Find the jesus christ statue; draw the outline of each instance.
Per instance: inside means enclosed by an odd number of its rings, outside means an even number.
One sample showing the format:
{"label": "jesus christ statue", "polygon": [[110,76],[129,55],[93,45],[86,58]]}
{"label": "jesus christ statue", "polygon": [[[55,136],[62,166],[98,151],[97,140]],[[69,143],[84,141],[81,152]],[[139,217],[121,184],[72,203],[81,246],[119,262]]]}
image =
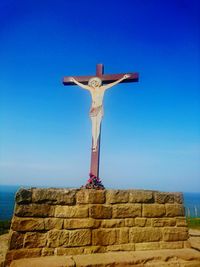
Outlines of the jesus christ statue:
{"label": "jesus christ statue", "polygon": [[106,85],[102,85],[102,82],[100,78],[96,77],[91,78],[88,83],[88,85],[85,85],[79,82],[74,78],[72,76],[71,81],[72,82],[73,82],[82,88],[87,90],[90,92],[92,99],[92,103],[91,107],[90,112],[89,114],[92,122],[92,134],[93,142],[92,151],[96,152],[97,150],[98,138],[99,138],[100,130],[101,123],[104,112],[103,109],[103,99],[105,91],[110,88],[121,82],[121,81],[126,79],[130,77],[130,75],[126,73],[123,77],[116,81]]}

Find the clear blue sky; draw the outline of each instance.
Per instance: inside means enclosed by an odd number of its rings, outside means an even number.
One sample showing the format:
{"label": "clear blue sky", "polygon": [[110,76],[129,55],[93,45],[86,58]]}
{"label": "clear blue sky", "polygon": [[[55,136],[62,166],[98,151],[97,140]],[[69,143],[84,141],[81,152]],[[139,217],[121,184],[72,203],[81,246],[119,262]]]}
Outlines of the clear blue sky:
{"label": "clear blue sky", "polygon": [[102,141],[100,175],[106,187],[151,189],[167,191],[200,191],[200,83],[199,18],[200,8],[198,0],[136,0],[124,1],[108,0],[94,1],[82,0],[33,1],[1,0],[0,5],[0,164],[0,184],[18,184],[22,185],[79,187],[87,181],[90,166],[91,126],[88,114],[91,101],[89,93],[75,86],[67,87],[62,85],[62,76],[93,74],[97,63],[104,63],[106,73],[123,73],[136,71],[140,73],[140,83],[121,84],[106,93],[104,102],[105,112],[102,127]]}

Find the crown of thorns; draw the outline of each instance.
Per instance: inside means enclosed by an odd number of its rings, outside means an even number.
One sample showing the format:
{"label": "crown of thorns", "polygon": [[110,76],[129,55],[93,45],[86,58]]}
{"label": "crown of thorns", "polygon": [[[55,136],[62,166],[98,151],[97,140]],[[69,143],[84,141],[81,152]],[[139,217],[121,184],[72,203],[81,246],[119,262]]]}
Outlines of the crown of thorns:
{"label": "crown of thorns", "polygon": [[102,84],[102,82],[100,78],[96,77],[91,77],[93,78],[89,79],[88,85],[91,86],[92,86],[93,83],[96,82],[100,85]]}

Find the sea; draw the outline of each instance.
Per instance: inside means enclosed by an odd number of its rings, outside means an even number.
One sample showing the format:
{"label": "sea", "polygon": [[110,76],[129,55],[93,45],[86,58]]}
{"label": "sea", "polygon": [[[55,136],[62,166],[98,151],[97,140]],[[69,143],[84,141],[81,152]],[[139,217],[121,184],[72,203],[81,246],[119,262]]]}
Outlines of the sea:
{"label": "sea", "polygon": [[[11,220],[13,213],[15,202],[15,195],[21,186],[0,186],[0,220]],[[195,217],[200,218],[200,191],[199,193],[195,193],[185,192],[184,194],[183,192],[184,197],[184,201],[186,216],[189,217]]]}

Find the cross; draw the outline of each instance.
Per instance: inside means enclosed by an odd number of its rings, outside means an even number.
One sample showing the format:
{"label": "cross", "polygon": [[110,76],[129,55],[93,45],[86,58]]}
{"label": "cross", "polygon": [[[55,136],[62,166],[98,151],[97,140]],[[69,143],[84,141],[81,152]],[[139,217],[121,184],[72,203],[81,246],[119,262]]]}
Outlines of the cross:
{"label": "cross", "polygon": [[[116,74],[104,74],[104,68],[103,64],[97,64],[96,67],[96,73],[95,75],[85,76],[73,76],[74,79],[83,84],[88,84],[88,81],[95,76],[101,79],[103,85],[111,83],[116,81],[122,78],[125,74],[126,73]],[[99,172],[100,154],[100,145],[101,131],[100,129],[99,139],[98,137],[97,148],[94,152],[92,148],[91,157],[90,172],[90,177],[95,177],[98,181],[99,176]],[[121,82],[121,83],[138,82],[139,77],[139,73],[128,73],[129,77]],[[65,76],[63,80],[63,84],[68,86],[69,85],[76,85],[71,80],[72,76]],[[93,140],[92,142],[92,146],[93,148]]]}

